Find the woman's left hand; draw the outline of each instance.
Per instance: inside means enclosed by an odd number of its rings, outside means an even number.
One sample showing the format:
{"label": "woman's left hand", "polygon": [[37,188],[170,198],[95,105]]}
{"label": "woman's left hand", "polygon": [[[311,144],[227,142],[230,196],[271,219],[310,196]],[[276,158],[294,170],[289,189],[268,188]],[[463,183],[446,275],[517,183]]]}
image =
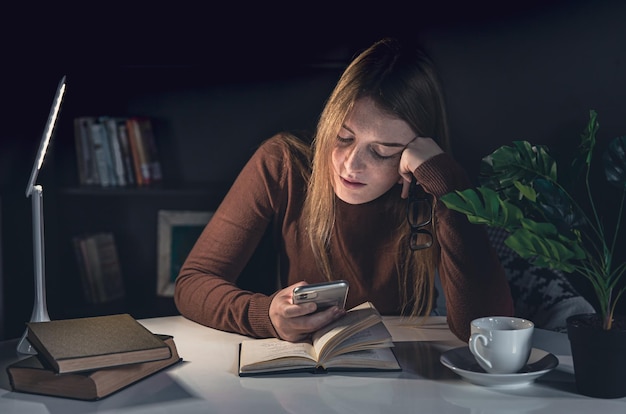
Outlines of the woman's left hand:
{"label": "woman's left hand", "polygon": [[410,185],[413,177],[413,173],[421,164],[434,156],[444,152],[432,138],[422,137],[415,137],[405,148],[402,153],[399,166],[399,174],[402,176],[403,180],[402,198],[407,198]]}

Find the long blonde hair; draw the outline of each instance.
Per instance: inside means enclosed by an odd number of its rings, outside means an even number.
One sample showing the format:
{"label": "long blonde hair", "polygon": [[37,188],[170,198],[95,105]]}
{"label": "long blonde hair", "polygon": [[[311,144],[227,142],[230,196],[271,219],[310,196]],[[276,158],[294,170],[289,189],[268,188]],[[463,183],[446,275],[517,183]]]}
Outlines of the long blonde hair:
{"label": "long blonde hair", "polygon": [[[408,123],[418,136],[434,138],[444,150],[449,150],[447,124],[442,91],[431,60],[419,49],[392,39],[384,39],[377,42],[357,56],[346,68],[328,99],[319,119],[313,142],[313,155],[312,168],[303,213],[312,249],[322,272],[329,281],[333,277],[329,256],[329,246],[335,220],[335,195],[333,187],[331,156],[340,129],[348,113],[358,98],[368,97],[373,99],[379,108]],[[432,248],[411,252],[408,246],[409,227],[406,223],[406,201],[399,198],[392,210],[397,218],[397,253],[396,262],[398,271],[402,312],[417,315],[429,314],[432,309],[434,300],[434,275],[440,250],[436,239]]]}

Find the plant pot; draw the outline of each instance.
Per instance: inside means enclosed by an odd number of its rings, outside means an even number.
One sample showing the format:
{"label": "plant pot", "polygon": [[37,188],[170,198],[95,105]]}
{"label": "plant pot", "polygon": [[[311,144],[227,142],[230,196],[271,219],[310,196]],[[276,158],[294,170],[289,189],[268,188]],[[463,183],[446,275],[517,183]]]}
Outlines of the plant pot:
{"label": "plant pot", "polygon": [[567,319],[567,331],[571,348],[576,386],[579,393],[587,396],[599,398],[620,398],[626,396],[626,329],[623,328],[626,318],[617,316],[614,321],[622,321],[610,330],[602,329],[601,315],[595,314],[579,314],[571,316]]}

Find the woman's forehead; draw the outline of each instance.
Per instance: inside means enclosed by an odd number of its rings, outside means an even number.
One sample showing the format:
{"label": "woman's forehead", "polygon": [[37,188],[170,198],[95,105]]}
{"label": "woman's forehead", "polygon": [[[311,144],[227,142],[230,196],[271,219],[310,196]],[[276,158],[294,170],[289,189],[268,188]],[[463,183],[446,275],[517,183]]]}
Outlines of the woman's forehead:
{"label": "woman's forehead", "polygon": [[379,109],[373,99],[367,97],[358,99],[346,116],[343,127],[347,129],[359,139],[364,139],[370,141],[378,141],[390,143],[408,144],[415,136],[415,132],[411,128],[407,122]]}

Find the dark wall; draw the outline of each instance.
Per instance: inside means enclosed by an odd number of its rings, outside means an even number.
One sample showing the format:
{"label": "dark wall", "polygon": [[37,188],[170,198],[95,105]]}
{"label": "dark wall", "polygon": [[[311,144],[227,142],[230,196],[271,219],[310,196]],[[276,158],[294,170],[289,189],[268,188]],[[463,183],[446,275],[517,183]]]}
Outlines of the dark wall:
{"label": "dark wall", "polygon": [[[601,126],[599,136],[602,141],[626,132],[626,89],[626,2],[602,0],[598,1],[530,1],[517,6],[475,2],[417,3],[412,11],[389,4],[372,12],[356,9],[343,13],[317,5],[286,18],[272,18],[272,11],[243,9],[230,20],[225,11],[210,13],[189,9],[128,10],[121,16],[117,9],[69,13],[59,5],[33,15],[26,10],[4,6],[8,22],[1,29],[5,102],[0,133],[0,195],[2,199],[2,236],[5,312],[12,320],[27,321],[32,307],[32,254],[30,201],[23,194],[57,81],[68,73],[68,96],[62,114],[96,113],[102,108],[149,113],[158,116],[173,175],[185,182],[232,179],[257,143],[280,129],[312,127],[343,65],[358,51],[385,34],[418,38],[438,64],[447,96],[453,153],[473,177],[477,176],[480,158],[499,146],[520,138],[551,145],[563,153],[576,146],[590,109],[597,109]],[[75,175],[74,166],[65,162],[73,149],[67,118],[55,139],[48,168],[66,177]],[[156,94],[125,94],[123,84],[115,84],[120,70],[139,81],[128,86],[163,84]],[[44,187],[59,184],[47,170],[41,173]],[[316,71],[300,70],[315,63]]]}
{"label": "dark wall", "polygon": [[553,144],[558,147],[577,145],[580,133],[588,120],[588,111],[593,108],[598,111],[601,128],[599,138],[608,139],[626,132],[624,120],[626,85],[626,24],[626,2],[591,1],[564,3],[508,19],[497,19],[477,26],[469,25],[457,29],[433,30],[425,33],[424,40],[440,67],[448,98],[449,111],[455,154],[466,166],[474,171],[478,160],[489,151],[506,142],[523,139],[539,143]]}

